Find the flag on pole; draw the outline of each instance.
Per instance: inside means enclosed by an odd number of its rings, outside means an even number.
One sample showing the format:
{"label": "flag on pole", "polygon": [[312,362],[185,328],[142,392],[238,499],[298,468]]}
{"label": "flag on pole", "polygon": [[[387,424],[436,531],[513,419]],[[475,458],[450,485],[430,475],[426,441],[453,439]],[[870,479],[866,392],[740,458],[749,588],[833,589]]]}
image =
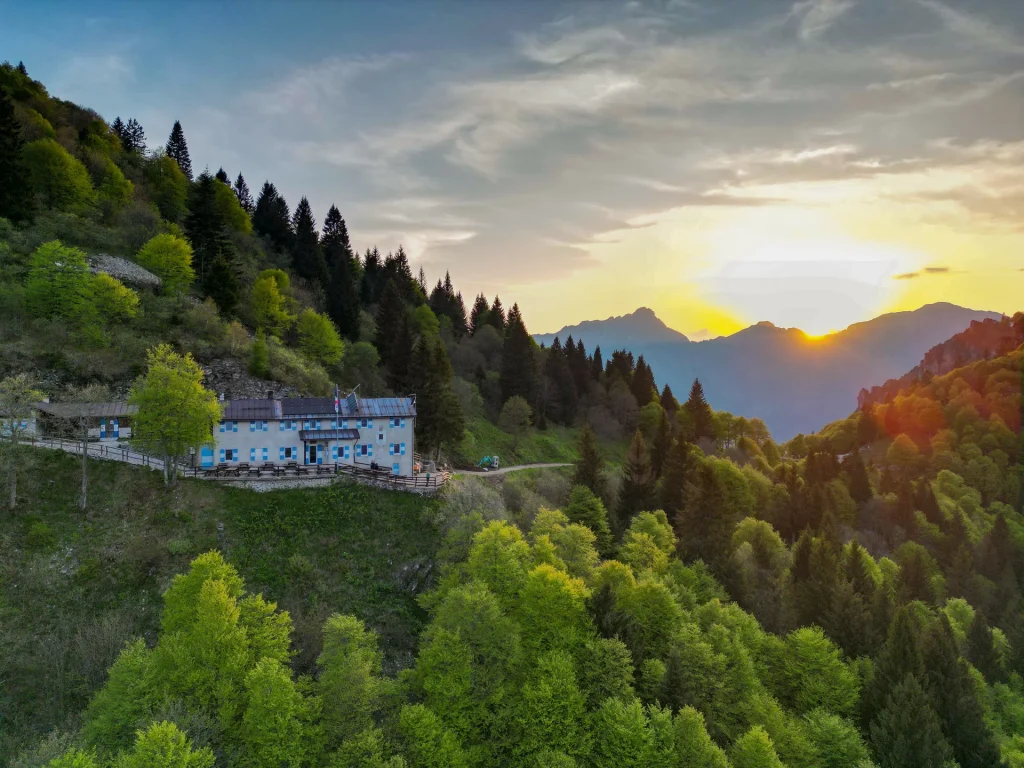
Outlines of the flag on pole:
{"label": "flag on pole", "polygon": [[335,384],[334,403],[334,409],[337,415],[340,411],[340,403],[339,392],[337,384]]}

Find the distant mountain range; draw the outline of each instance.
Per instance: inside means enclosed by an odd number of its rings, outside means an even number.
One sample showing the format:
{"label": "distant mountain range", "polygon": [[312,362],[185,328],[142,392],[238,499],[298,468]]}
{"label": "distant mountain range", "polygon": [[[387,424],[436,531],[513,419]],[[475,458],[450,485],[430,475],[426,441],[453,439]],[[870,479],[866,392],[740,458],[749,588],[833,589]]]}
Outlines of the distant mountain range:
{"label": "distant mountain range", "polygon": [[967,328],[972,321],[999,320],[1000,313],[973,310],[947,303],[935,303],[910,311],[886,314],[814,340],[797,328],[782,329],[764,321],[728,336],[697,342],[668,327],[647,307],[628,315],[566,327],[555,333],[534,336],[539,343],[549,344],[557,335],[563,342],[567,336],[583,340],[589,353],[599,345],[606,360],[614,349],[627,349],[651,364],[659,386],[668,383],[678,398],[683,401],[694,378],[700,378],[711,406],[739,415],[763,418],[777,440],[787,440],[799,432],[810,433],[856,409],[859,391],[902,375],[919,363],[928,350]]}

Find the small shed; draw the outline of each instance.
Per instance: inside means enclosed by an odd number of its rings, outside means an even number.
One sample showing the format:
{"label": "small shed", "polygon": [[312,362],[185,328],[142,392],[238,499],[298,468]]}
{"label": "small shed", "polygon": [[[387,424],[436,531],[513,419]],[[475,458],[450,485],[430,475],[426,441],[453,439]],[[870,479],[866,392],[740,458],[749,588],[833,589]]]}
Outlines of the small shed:
{"label": "small shed", "polygon": [[80,438],[83,424],[88,431],[88,439],[94,440],[114,442],[131,438],[131,418],[137,411],[137,406],[121,401],[113,402],[87,403],[64,402],[60,403],[41,402],[35,404],[35,409],[40,415],[38,430],[43,437],[52,436],[72,436]]}

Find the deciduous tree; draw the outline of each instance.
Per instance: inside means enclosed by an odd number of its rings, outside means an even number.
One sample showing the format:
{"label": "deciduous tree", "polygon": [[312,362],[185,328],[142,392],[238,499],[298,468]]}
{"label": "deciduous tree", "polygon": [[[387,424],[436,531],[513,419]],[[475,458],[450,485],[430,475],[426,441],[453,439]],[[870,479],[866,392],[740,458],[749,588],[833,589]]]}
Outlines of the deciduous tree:
{"label": "deciduous tree", "polygon": [[25,437],[32,417],[34,404],[42,399],[43,395],[35,386],[28,374],[22,373],[3,379],[0,383],[0,461],[7,479],[9,498],[8,509],[14,510],[17,503],[17,482],[19,474],[31,458],[31,453],[18,444]]}
{"label": "deciduous tree", "polygon": [[522,397],[517,395],[508,399],[503,406],[499,416],[499,425],[501,429],[513,437],[513,452],[517,452],[520,439],[526,434],[530,427],[532,416],[532,410],[526,400]]}
{"label": "deciduous tree", "polygon": [[168,233],[155,235],[136,254],[136,262],[161,278],[164,290],[169,293],[177,293],[186,291],[195,279],[195,273],[192,266],[193,254],[192,248],[188,241],[183,238]]}

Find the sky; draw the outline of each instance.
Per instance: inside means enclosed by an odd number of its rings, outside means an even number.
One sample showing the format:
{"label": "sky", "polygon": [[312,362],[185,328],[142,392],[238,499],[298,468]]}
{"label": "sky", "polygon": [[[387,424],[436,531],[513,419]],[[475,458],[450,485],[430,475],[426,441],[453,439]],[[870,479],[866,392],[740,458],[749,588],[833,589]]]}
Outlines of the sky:
{"label": "sky", "polygon": [[107,119],[137,117],[152,149],[163,145],[175,119],[182,121],[194,168],[242,172],[254,192],[269,178],[293,207],[304,194],[321,221],[331,203],[339,206],[357,248],[404,249],[432,282],[448,270],[469,304],[479,291],[520,305],[532,333],[651,307],[666,323],[696,339],[724,334],[761,320],[819,335],[880,314],[942,301],[1010,313],[1024,308],[1024,5],[1021,0],[665,0],[661,2],[443,2],[53,3],[0,1],[0,58],[19,61],[56,96],[93,108]]}

